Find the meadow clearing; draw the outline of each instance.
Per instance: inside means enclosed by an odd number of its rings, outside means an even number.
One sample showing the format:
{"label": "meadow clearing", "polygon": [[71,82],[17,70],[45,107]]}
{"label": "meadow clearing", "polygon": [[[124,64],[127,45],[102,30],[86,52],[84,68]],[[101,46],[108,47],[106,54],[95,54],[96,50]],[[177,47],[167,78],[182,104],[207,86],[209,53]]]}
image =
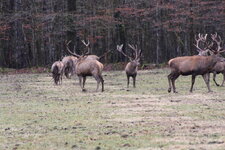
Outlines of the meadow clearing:
{"label": "meadow clearing", "polygon": [[[158,69],[139,71],[137,78],[136,89],[132,88],[132,83],[128,90],[126,86],[126,77],[124,71],[110,71],[102,73],[105,81],[105,92],[95,92],[96,82],[92,77],[87,78],[86,85],[87,92],[81,92],[78,82],[78,78],[75,76],[70,79],[63,78],[63,84],[59,86],[54,85],[50,73],[28,74],[1,75],[0,82],[0,149],[55,150],[75,149],[106,150],[127,149],[131,150],[172,149],[211,149],[221,150],[225,149],[225,87],[218,87],[211,81],[210,85],[214,92],[208,94],[206,86],[201,76],[197,76],[193,93],[189,93],[191,81],[191,77],[179,77],[176,83],[178,94],[170,93],[167,92],[168,86],[167,76],[170,70],[165,69]],[[217,79],[220,84],[223,79],[220,74]]]}

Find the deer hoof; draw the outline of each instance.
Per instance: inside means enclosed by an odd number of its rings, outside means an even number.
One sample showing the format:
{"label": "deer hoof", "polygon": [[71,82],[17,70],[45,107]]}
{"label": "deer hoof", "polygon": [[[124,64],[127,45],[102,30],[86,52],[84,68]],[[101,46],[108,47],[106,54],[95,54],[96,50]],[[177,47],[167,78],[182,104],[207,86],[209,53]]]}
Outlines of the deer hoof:
{"label": "deer hoof", "polygon": [[169,94],[171,92],[171,88],[169,88],[168,91]]}
{"label": "deer hoof", "polygon": [[82,89],[82,92],[86,92],[87,90],[86,89]]}

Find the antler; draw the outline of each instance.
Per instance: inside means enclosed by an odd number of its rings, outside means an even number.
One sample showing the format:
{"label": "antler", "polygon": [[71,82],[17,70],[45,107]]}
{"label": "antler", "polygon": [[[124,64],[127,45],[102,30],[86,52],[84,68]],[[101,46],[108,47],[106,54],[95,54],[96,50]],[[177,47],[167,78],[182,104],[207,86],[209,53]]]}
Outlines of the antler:
{"label": "antler", "polygon": [[132,61],[132,58],[124,53],[122,50],[123,44],[121,45],[117,45],[117,51],[118,51],[124,55],[125,57],[129,58],[130,61]]}
{"label": "antler", "polygon": [[[74,52],[74,53],[70,51],[72,50],[69,49],[69,44],[72,42],[70,41],[67,42],[67,39],[65,42],[67,50],[70,54],[74,56],[80,58],[78,57],[82,57],[81,56],[77,54]],[[75,51],[75,45],[74,47],[74,51]]]}
{"label": "antler", "polygon": [[107,51],[103,54],[100,56],[99,55],[99,59],[103,58],[104,57],[110,52],[112,51],[110,50]]}
{"label": "antler", "polygon": [[83,44],[87,47],[90,45],[89,39],[87,44],[84,40],[81,40]]}
{"label": "antler", "polygon": [[205,50],[199,47],[199,43],[200,41],[205,42],[206,42],[207,38],[207,35],[209,34],[207,34],[204,36],[199,33],[197,38],[196,34],[195,36],[196,46],[194,43],[194,45],[198,50],[196,51],[200,52]]}
{"label": "antler", "polygon": [[135,45],[128,44],[128,45],[135,53],[135,59],[139,59],[141,57],[141,53],[142,51],[140,49],[139,51],[137,45],[133,46]]}
{"label": "antler", "polygon": [[90,42],[89,39],[87,44],[84,40],[81,40],[81,41],[88,49],[89,50],[85,53],[84,54],[84,55],[88,55],[90,53],[90,49],[89,44],[90,46]]}
{"label": "antler", "polygon": [[[212,40],[216,42],[217,46],[218,46],[216,52],[220,52],[222,50],[221,43],[222,45],[222,40],[220,36],[218,36],[217,31],[215,34],[211,34],[211,36]],[[217,40],[217,38],[218,38],[218,39]]]}

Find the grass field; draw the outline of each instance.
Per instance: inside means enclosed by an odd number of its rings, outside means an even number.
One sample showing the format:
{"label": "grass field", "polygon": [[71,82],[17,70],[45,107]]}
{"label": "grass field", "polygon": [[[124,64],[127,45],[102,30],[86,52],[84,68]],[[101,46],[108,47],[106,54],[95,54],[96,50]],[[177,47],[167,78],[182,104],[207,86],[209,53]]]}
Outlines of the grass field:
{"label": "grass field", "polygon": [[[87,92],[82,92],[79,86],[77,76],[70,80],[64,78],[62,86],[55,86],[51,78],[51,74],[31,74],[1,75],[0,82],[0,149],[4,150],[7,149],[51,150],[80,149],[101,150],[134,149],[146,150],[157,149],[206,149],[225,150],[225,87],[216,87],[211,80],[211,87],[214,93],[207,93],[207,88],[201,76],[197,77],[193,93],[189,93],[190,83],[190,77],[179,77],[176,83],[179,94],[167,93],[168,86],[167,77],[169,70],[165,69],[153,69],[155,70],[140,71],[137,77],[137,89],[126,88],[126,78],[124,72],[120,71],[106,72],[103,73],[105,81],[105,92],[95,92],[96,82],[93,78],[87,78],[86,86]],[[218,82],[222,82],[222,76],[219,75]]]}

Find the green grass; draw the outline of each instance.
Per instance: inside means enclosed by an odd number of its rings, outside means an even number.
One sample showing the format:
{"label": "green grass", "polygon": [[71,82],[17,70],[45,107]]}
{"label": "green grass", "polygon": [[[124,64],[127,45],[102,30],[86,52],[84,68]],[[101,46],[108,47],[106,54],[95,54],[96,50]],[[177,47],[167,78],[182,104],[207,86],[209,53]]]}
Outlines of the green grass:
{"label": "green grass", "polygon": [[[55,86],[51,78],[50,74],[29,74],[7,75],[1,75],[0,84],[0,149],[47,149],[45,150],[54,149],[102,149],[106,150],[117,149],[193,149],[223,149],[225,146],[225,87],[217,87],[211,82],[213,93],[207,93],[207,88],[201,77],[197,77],[193,93],[189,93],[190,83],[190,77],[179,77],[176,83],[178,94],[167,93],[168,84],[167,77],[169,70],[165,69],[156,69],[147,71],[140,71],[137,77],[137,89],[132,88],[132,83],[129,89],[126,88],[126,80],[125,73],[121,71],[104,72],[105,88],[105,92],[95,92],[96,82],[93,78],[87,78],[86,86],[87,92],[82,92],[79,86],[77,76],[72,79],[63,79],[63,84],[59,86]],[[221,81],[223,76],[219,76],[217,80]]]}

